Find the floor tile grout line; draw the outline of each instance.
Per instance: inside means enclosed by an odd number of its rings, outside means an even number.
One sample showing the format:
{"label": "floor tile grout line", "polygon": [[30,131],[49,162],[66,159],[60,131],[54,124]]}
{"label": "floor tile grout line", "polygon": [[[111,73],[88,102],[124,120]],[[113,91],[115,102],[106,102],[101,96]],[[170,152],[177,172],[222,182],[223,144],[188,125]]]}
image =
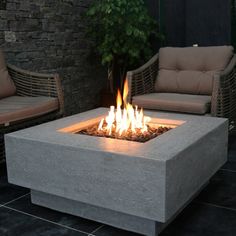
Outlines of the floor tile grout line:
{"label": "floor tile grout line", "polygon": [[40,219],[54,224],[59,225],[63,227],[69,228],[69,229],[73,230],[86,234],[90,236],[94,236],[96,235],[92,235],[96,232],[101,229],[104,225],[102,225],[98,227],[90,233],[75,229],[76,228],[69,227],[61,224],[55,223],[57,222],[50,221],[40,217],[38,217],[34,215],[18,210],[7,206],[7,205],[12,203],[29,195],[31,194],[29,193],[22,195],[21,196],[14,199],[10,201],[3,204],[0,204],[0,208],[3,207],[13,210],[20,213],[24,214]]}
{"label": "floor tile grout line", "polygon": [[2,206],[5,206],[11,203],[13,203],[13,202],[25,197],[26,196],[30,194],[31,193],[26,193],[28,194],[25,194],[17,198],[3,204]]}
{"label": "floor tile grout line", "polygon": [[60,224],[60,223],[55,222],[45,219],[41,217],[39,217],[35,215],[30,214],[23,211],[12,208],[7,206],[3,206],[3,208],[4,208],[20,213],[25,215],[30,216],[37,219],[53,224],[58,226],[62,227],[78,232],[88,235],[90,234],[87,232],[76,229],[75,228]]}
{"label": "floor tile grout line", "polygon": [[[25,194],[21,196],[6,203],[2,204],[0,204],[0,208],[3,207],[8,208],[10,209],[21,213],[24,214],[37,218],[48,221],[49,220],[47,220],[43,218],[32,215],[22,211],[22,212],[18,210],[7,206],[8,204],[13,203],[13,202],[25,197],[29,195],[31,193],[26,193],[28,194]],[[93,233],[94,233],[101,229],[104,225],[102,225],[98,227],[90,233],[89,233],[82,231],[69,227],[71,229],[78,231],[82,233],[89,234],[89,236],[94,236]],[[52,221],[52,222],[50,220],[49,222],[58,224],[58,223]],[[68,227],[60,224],[58,225],[60,225],[67,228]]]}
{"label": "floor tile grout line", "polygon": [[224,209],[236,212],[236,209],[222,206],[210,203],[199,201],[193,201],[196,203],[204,205],[212,206],[218,208]]}
{"label": "floor tile grout line", "polygon": [[236,173],[236,171],[235,170],[223,169],[223,168],[218,171],[224,171],[229,172]]}
{"label": "floor tile grout line", "polygon": [[90,236],[94,235],[94,233],[95,233],[99,230],[105,226],[103,225],[100,226],[91,232],[89,235]]}

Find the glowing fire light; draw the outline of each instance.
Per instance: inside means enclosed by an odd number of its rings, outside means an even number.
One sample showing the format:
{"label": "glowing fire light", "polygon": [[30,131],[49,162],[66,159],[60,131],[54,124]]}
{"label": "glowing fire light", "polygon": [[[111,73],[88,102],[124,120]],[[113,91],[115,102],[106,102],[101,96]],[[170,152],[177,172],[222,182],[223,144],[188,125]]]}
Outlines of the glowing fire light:
{"label": "glowing fire light", "polygon": [[126,132],[131,131],[133,135],[139,132],[144,133],[148,131],[147,123],[150,122],[151,118],[146,116],[144,116],[143,109],[138,109],[138,107],[137,106],[133,107],[132,105],[127,102],[128,92],[129,90],[128,85],[128,81],[126,80],[124,85],[123,98],[124,109],[123,110],[121,109],[122,103],[122,99],[120,91],[118,89],[117,98],[116,100],[117,106],[115,110],[115,106],[111,106],[107,116],[103,119],[101,120],[99,124],[98,129],[99,130],[105,131],[108,135],[111,135],[113,131],[114,132],[119,135],[125,135]]}

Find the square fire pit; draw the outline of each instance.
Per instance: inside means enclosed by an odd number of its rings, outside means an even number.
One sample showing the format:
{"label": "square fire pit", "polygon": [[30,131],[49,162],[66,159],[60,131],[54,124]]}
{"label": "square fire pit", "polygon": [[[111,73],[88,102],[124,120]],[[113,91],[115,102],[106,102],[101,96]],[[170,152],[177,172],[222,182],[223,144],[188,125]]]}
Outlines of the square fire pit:
{"label": "square fire pit", "polygon": [[144,143],[78,134],[73,134],[80,130],[97,122],[106,115],[108,109],[100,108],[83,113],[12,133],[5,136],[8,177],[9,182],[18,185],[31,189],[31,198],[33,203],[53,209],[111,225],[116,227],[151,236],[157,235],[189,202],[203,187],[220,167],[227,161],[228,123],[226,119],[166,113],[146,112],[151,118],[154,125],[162,124],[173,128],[163,134]]}

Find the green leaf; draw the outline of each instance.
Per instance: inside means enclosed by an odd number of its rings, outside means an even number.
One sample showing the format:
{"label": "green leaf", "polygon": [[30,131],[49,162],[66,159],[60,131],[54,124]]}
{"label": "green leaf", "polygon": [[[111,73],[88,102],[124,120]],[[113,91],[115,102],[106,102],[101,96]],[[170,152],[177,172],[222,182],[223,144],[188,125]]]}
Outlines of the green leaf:
{"label": "green leaf", "polygon": [[144,0],[94,0],[90,6],[86,14],[87,28],[87,34],[90,41],[92,41],[93,48],[99,53],[102,59],[102,64],[111,64],[114,60],[118,61],[121,67],[128,67],[135,66],[143,62],[143,60],[151,56],[152,53],[150,43],[150,37],[156,37],[157,40],[161,41],[165,38],[158,30],[158,24],[149,14]]}

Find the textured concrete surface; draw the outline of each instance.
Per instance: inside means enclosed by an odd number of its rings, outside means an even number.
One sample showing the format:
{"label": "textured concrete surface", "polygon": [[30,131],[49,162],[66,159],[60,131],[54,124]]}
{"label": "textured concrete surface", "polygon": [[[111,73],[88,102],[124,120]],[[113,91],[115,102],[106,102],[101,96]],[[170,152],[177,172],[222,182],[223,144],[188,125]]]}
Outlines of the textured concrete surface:
{"label": "textured concrete surface", "polygon": [[227,151],[227,120],[223,119],[165,113],[147,112],[151,117],[156,118],[186,121],[182,125],[146,143],[138,143],[120,140],[63,133],[56,130],[106,114],[107,109],[101,108],[31,128],[6,135],[6,145],[8,176],[10,182],[22,186],[38,191],[99,207],[153,221],[165,222],[172,218],[201,188],[226,161]]}
{"label": "textured concrete surface", "polygon": [[52,209],[78,216],[88,219],[94,220],[95,219],[101,223],[105,223],[111,225],[115,225],[116,227],[135,232],[138,232],[142,234],[152,236],[156,236],[161,229],[163,224],[155,222],[155,221],[126,214],[95,206],[71,200],[37,191],[31,190],[31,199],[32,203]]}
{"label": "textured concrete surface", "polygon": [[[26,195],[29,190],[7,183],[6,168],[0,164],[0,204],[2,204],[0,211],[0,219],[1,223],[0,230],[0,235],[12,236],[21,236],[29,235],[32,236],[38,236],[38,232],[43,236],[47,236],[52,234],[58,236],[78,235],[91,236],[141,236],[132,232],[123,230],[104,224],[68,214],[42,207],[31,203],[30,194]],[[211,178],[210,182],[203,190],[198,198],[193,200],[176,218],[176,219],[167,226],[160,236],[197,236],[208,235],[220,235],[229,236],[236,235],[236,143],[236,136],[229,136],[229,150],[227,163]]]}

